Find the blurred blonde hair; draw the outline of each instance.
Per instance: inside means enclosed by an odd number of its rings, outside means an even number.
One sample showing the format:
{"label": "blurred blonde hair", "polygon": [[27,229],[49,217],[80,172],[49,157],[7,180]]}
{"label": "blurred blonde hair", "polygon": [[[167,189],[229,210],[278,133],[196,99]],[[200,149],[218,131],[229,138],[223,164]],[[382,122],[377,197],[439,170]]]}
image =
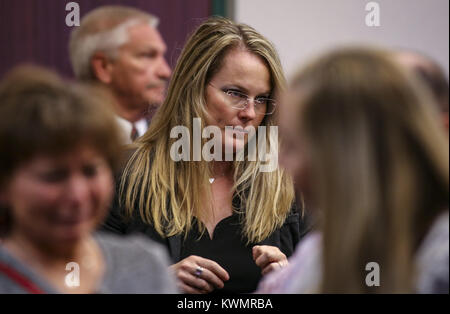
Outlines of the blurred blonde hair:
{"label": "blurred blonde hair", "polygon": [[[145,222],[152,224],[160,235],[165,236],[188,233],[192,226],[194,216],[200,218],[205,217],[205,213],[200,211],[211,199],[209,179],[211,170],[207,161],[188,161],[175,162],[169,157],[170,147],[176,141],[169,136],[172,128],[179,125],[186,126],[190,131],[192,144],[193,118],[200,117],[203,125],[207,114],[205,103],[205,89],[209,81],[219,70],[225,55],[231,49],[240,47],[249,51],[262,58],[266,64],[271,75],[271,85],[273,90],[284,90],[285,80],[280,61],[272,44],[252,28],[244,24],[237,24],[225,18],[213,17],[201,24],[188,40],[176,65],[168,90],[167,98],[153,118],[149,130],[137,143],[137,149],[128,163],[122,179],[121,192],[125,208],[130,216],[135,208],[139,208],[140,215]],[[258,171],[262,161],[246,161],[234,161],[235,179],[234,194],[241,200],[241,207],[234,210],[244,213],[244,234],[250,242],[259,242],[269,236],[274,230],[282,225],[290,210],[294,195],[291,179],[281,169],[267,174]],[[275,116],[265,116],[262,124],[267,126],[274,125]],[[204,225],[200,223],[200,231],[205,231]],[[269,135],[266,143],[270,148]]]}
{"label": "blurred blonde hair", "polygon": [[[321,226],[323,233],[323,271],[322,292],[338,293],[382,292],[386,293],[411,292],[414,278],[413,259],[414,253],[433,220],[441,210],[448,208],[449,168],[448,142],[438,122],[438,112],[434,111],[433,98],[423,86],[392,61],[390,55],[382,51],[366,48],[349,48],[335,51],[321,57],[308,65],[294,77],[291,88],[297,100],[294,107],[297,112],[298,129],[304,140],[311,161],[309,175],[311,179],[312,198],[323,215]],[[380,265],[381,287],[367,287],[365,283],[366,264],[370,262],[376,262]]]}

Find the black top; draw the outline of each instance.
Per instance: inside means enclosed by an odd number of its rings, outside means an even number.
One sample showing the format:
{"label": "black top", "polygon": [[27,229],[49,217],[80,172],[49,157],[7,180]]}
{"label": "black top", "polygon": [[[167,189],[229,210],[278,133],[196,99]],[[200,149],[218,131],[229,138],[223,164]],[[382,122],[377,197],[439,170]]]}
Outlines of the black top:
{"label": "black top", "polygon": [[[152,225],[145,223],[139,215],[139,210],[135,209],[131,218],[125,216],[123,211],[118,205],[118,201],[116,197],[108,216],[101,229],[119,234],[128,234],[138,232],[143,233],[151,239],[162,244],[167,248],[172,261],[176,263],[190,255],[194,255],[213,260],[226,270],[230,276],[229,280],[221,291],[229,293],[244,293],[254,291],[261,277],[261,270],[255,263],[252,257],[252,246],[257,245],[269,245],[278,247],[287,257],[292,255],[298,242],[310,229],[309,221],[300,217],[299,210],[294,202],[294,204],[289,215],[282,226],[261,242],[247,245],[247,239],[242,236],[242,227],[240,214],[234,214],[220,221],[215,228],[212,240],[206,230],[200,238],[195,219],[193,227],[185,239],[184,234],[167,237],[160,236]],[[233,202],[233,208],[240,208],[239,200],[235,198]]]}
{"label": "black top", "polygon": [[115,204],[111,210],[107,219],[103,225],[101,230],[122,234],[127,234],[138,232],[145,234],[151,239],[162,244],[167,248],[172,261],[176,263],[190,255],[194,255],[213,260],[226,270],[230,276],[223,289],[215,292],[234,293],[249,293],[255,290],[261,277],[261,270],[255,263],[252,257],[252,246],[257,245],[269,245],[278,247],[287,257],[292,255],[298,242],[308,232],[309,227],[305,219],[301,219],[295,205],[281,228],[277,229],[267,238],[261,242],[247,245],[247,241],[242,235],[242,228],[238,214],[234,214],[221,220],[216,226],[211,240],[207,231],[200,237],[196,222],[185,240],[183,234],[169,237],[161,237],[156,231],[153,226],[145,223],[135,209],[133,218],[125,218],[122,210]]}
{"label": "black top", "polygon": [[241,233],[241,226],[238,214],[234,214],[225,218],[218,223],[214,230],[212,238],[210,238],[209,234],[206,230],[202,235],[199,231],[196,224],[193,229],[188,235],[182,246],[180,260],[186,258],[192,255],[195,255],[215,261],[228,272],[230,279],[224,283],[224,287],[220,291],[214,290],[223,293],[249,293],[256,290],[258,283],[261,278],[261,270],[255,263],[252,258],[252,249],[253,245],[248,245],[243,241]]}

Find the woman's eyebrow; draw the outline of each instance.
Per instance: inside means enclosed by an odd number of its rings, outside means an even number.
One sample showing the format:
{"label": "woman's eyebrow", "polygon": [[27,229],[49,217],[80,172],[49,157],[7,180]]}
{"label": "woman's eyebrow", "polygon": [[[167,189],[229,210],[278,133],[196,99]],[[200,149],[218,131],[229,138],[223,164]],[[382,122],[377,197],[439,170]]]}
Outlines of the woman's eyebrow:
{"label": "woman's eyebrow", "polygon": [[245,93],[249,92],[248,91],[246,88],[238,84],[235,84],[231,83],[229,84],[224,84],[224,88],[235,89],[239,90]]}
{"label": "woman's eyebrow", "polygon": [[[247,94],[249,93],[249,90],[241,85],[237,84],[226,84],[225,86],[229,88],[236,88]],[[268,96],[272,93],[271,92],[270,90],[265,92],[259,93],[258,92],[258,96],[263,95],[267,97]]]}

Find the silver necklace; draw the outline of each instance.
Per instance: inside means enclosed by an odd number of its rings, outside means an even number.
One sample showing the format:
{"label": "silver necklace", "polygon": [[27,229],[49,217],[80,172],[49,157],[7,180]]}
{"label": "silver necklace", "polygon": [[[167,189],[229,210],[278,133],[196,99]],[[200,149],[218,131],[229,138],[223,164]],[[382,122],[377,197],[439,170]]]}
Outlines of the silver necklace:
{"label": "silver necklace", "polygon": [[221,175],[213,177],[211,177],[210,176],[209,181],[211,185],[217,178],[224,177],[225,175],[224,171],[223,173],[222,171]]}

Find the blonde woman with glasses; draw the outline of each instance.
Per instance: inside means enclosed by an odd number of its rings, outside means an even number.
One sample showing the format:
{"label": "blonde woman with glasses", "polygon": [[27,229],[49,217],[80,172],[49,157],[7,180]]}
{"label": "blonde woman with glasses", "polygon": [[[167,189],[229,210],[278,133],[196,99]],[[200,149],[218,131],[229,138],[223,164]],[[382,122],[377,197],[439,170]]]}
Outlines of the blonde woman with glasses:
{"label": "blonde woman with glasses", "polygon": [[[262,171],[265,160],[250,158],[248,146],[255,143],[256,137],[250,130],[258,130],[258,151],[263,145],[271,151],[277,167],[278,140],[272,132],[277,111],[274,93],[283,89],[285,81],[278,56],[272,44],[248,25],[234,23],[227,19],[214,17],[202,23],[191,36],[183,50],[174,71],[166,100],[153,119],[149,131],[138,141],[121,177],[120,196],[104,228],[120,233],[139,231],[166,245],[174,263],[171,267],[179,281],[180,288],[187,293],[230,292],[246,293],[254,291],[262,275],[284,266],[304,232],[298,208],[294,205],[294,193],[292,181],[284,171],[276,167],[270,171]],[[220,144],[212,147],[215,156],[214,160],[196,159],[195,152],[199,145],[205,147],[206,138],[196,139],[195,134],[196,123],[200,123],[204,134],[207,127],[213,127],[215,138]],[[188,135],[188,152],[183,160],[174,160],[173,145],[179,139],[172,137],[173,130],[185,128]],[[258,127],[266,127],[263,137]],[[226,132],[231,127],[235,133]]]}

